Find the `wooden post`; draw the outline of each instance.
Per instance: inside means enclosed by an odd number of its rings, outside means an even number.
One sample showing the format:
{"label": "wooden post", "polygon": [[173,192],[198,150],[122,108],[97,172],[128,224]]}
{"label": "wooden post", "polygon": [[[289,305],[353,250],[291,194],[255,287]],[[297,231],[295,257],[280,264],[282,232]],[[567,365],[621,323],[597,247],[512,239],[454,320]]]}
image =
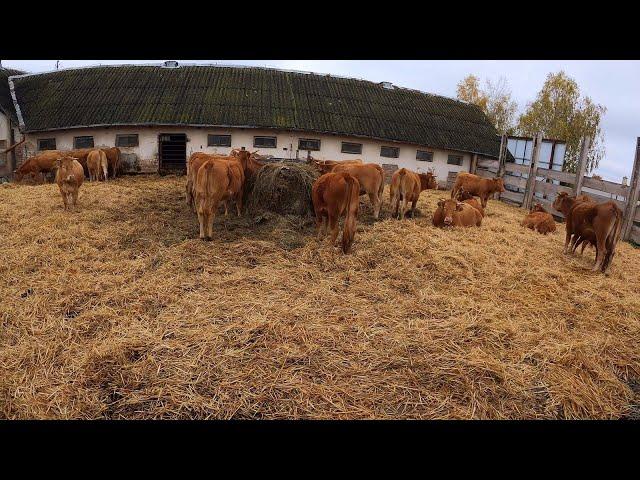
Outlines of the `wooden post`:
{"label": "wooden post", "polygon": [[635,157],[633,169],[630,182],[629,191],[623,217],[623,223],[621,237],[624,241],[630,238],[636,212],[638,199],[640,198],[640,136],[637,140]]}
{"label": "wooden post", "polygon": [[477,169],[478,155],[474,153],[471,158],[470,165],[470,173],[475,174],[476,174]]}
{"label": "wooden post", "polygon": [[580,154],[578,164],[576,170],[576,176],[574,184],[573,192],[575,196],[580,195],[582,188],[584,180],[584,176],[586,171],[587,161],[587,156],[591,141],[591,139],[589,136],[585,136],[582,140]]}
{"label": "wooden post", "polygon": [[505,164],[507,155],[508,143],[508,137],[506,134],[501,136],[501,144],[499,154],[499,163],[497,175],[499,177],[503,177],[505,173]]}
{"label": "wooden post", "polygon": [[543,138],[542,133],[538,133],[534,138],[533,152],[525,191],[523,201],[522,208],[530,209],[531,204],[535,189],[535,183],[537,174],[539,154]]}

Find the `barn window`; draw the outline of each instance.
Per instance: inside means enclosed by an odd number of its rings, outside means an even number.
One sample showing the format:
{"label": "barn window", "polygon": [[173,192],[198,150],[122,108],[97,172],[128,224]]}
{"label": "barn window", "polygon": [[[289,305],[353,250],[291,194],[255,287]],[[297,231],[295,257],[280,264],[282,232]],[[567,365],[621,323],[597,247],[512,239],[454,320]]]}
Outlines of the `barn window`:
{"label": "barn window", "polygon": [[343,153],[354,154],[361,154],[362,152],[362,144],[358,143],[342,142],[341,152]]}
{"label": "barn window", "polygon": [[299,139],[299,143],[298,148],[299,150],[310,151],[319,151],[320,149],[320,145],[321,143],[319,139]]}
{"label": "barn window", "polygon": [[253,146],[259,148],[277,148],[277,137],[261,136],[255,136]]}
{"label": "barn window", "polygon": [[459,155],[448,155],[448,157],[447,164],[456,165],[462,166],[463,162],[463,157]]}
{"label": "barn window", "polygon": [[381,148],[380,155],[381,157],[394,158],[398,158],[399,156],[399,148],[397,147],[382,146]]}
{"label": "barn window", "polygon": [[433,152],[420,150],[417,150],[416,159],[416,160],[429,162],[433,162]]}
{"label": "barn window", "polygon": [[56,139],[54,138],[47,138],[43,139],[39,139],[38,142],[38,150],[55,150],[56,148]]}
{"label": "barn window", "polygon": [[116,134],[116,147],[136,147],[139,145],[139,141],[138,134]]}
{"label": "barn window", "polygon": [[231,135],[222,135],[208,134],[208,147],[231,147]]}
{"label": "barn window", "polygon": [[74,137],[74,149],[87,148],[93,148],[94,146],[94,141],[93,136],[81,136],[77,137]]}

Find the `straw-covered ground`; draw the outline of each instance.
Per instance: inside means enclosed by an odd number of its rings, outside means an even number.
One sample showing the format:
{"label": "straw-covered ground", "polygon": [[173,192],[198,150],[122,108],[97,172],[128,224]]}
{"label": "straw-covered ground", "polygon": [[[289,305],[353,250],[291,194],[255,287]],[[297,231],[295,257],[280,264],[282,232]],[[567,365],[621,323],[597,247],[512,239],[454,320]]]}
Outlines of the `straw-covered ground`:
{"label": "straw-covered ground", "polygon": [[617,418],[638,416],[640,391],[640,251],[621,241],[609,276],[589,272],[594,250],[580,258],[561,255],[564,226],[547,238],[518,226],[524,211],[492,200],[481,229],[436,230],[429,221],[437,200],[449,192],[424,191],[419,204],[422,215],[401,222],[389,218],[388,193],[381,220],[373,223],[368,207],[360,217],[352,255],[345,256],[314,239],[312,220],[263,216],[257,219],[217,218],[214,242],[198,241],[198,223],[184,202],[184,177],[138,176],[81,187],[78,212],[64,212],[56,185],[0,187],[0,418]]}

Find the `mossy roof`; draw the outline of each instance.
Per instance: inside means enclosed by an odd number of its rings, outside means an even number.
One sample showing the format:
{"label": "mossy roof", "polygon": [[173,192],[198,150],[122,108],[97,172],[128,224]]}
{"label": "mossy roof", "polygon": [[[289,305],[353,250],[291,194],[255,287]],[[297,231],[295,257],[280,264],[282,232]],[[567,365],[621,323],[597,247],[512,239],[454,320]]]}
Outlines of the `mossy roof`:
{"label": "mossy roof", "polygon": [[500,142],[499,136],[483,112],[476,106],[445,97],[397,87],[390,89],[374,82],[328,75],[286,71],[266,68],[205,65],[173,68],[151,65],[128,65],[84,68],[12,77],[25,132],[30,132],[103,125],[174,125],[237,126],[284,129],[357,136],[422,145],[429,147],[477,153],[497,158]]}

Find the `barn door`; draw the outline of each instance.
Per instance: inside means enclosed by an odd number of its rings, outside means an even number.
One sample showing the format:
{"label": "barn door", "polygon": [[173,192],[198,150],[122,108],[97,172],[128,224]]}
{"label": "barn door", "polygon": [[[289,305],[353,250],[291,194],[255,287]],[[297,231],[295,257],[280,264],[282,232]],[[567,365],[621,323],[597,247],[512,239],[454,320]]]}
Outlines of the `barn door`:
{"label": "barn door", "polygon": [[186,171],[186,134],[159,134],[159,167],[160,173],[182,171],[182,172]]}

